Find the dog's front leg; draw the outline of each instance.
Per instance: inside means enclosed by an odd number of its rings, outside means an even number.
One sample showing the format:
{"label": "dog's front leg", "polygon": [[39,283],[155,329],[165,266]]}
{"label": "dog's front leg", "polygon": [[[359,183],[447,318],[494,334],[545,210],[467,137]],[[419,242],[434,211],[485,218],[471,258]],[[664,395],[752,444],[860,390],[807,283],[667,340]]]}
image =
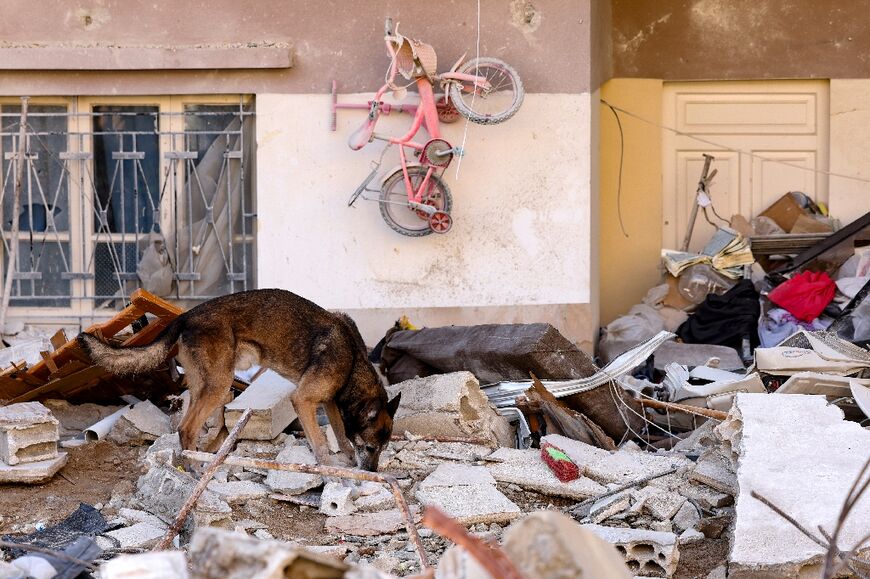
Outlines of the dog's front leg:
{"label": "dog's front leg", "polygon": [[352,444],[347,437],[345,432],[343,420],[335,401],[331,400],[324,403],[323,406],[328,418],[334,434],[341,450],[347,457],[351,464],[356,464],[356,456],[354,448]]}

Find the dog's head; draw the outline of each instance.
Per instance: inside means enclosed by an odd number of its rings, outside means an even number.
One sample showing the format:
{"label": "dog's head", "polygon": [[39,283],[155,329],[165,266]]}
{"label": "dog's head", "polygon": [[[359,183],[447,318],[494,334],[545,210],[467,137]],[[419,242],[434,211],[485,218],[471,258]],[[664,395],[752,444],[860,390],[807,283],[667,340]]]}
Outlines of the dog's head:
{"label": "dog's head", "polygon": [[373,472],[377,470],[380,455],[384,447],[389,443],[393,427],[393,418],[398,408],[401,395],[400,393],[391,400],[383,402],[378,401],[370,404],[364,409],[362,419],[357,423],[358,428],[352,433],[348,431],[348,435],[354,447],[356,460],[358,468]]}

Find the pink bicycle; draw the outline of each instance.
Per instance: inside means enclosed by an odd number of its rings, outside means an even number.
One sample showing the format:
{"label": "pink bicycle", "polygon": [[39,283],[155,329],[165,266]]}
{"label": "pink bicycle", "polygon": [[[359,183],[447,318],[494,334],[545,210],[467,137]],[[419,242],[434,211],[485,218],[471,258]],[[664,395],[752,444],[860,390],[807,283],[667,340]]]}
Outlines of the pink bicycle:
{"label": "pink bicycle", "polygon": [[[460,115],[477,124],[497,124],[510,118],[518,111],[524,96],[522,82],[514,69],[500,59],[483,57],[465,61],[465,54],[446,73],[436,74],[437,58],[432,47],[419,41],[406,38],[393,29],[392,20],[388,18],[385,25],[385,41],[391,61],[385,79],[385,83],[368,103],[338,103],[336,82],[332,87],[332,130],[336,130],[336,113],[338,109],[368,109],[368,118],[349,138],[348,144],[355,151],[376,140],[387,142],[378,160],[373,162],[372,170],[350,197],[348,205],[352,206],[359,197],[379,202],[381,216],[391,228],[401,234],[414,237],[448,232],[452,226],[452,200],[450,191],[441,175],[455,157],[464,152],[441,137],[439,122],[455,122]],[[398,137],[376,134],[374,130],[381,114],[387,115],[393,112],[413,114],[412,126],[405,135]],[[369,185],[378,173],[385,154],[392,145],[398,145],[400,166],[383,179],[380,189],[370,189]],[[403,99],[410,85],[416,85],[420,101],[410,104],[389,104],[381,100],[387,90],[391,90],[397,99]],[[421,128],[425,128],[429,138],[423,143],[414,140]],[[404,86],[395,85],[397,73],[410,82]],[[410,150],[419,161],[409,162],[406,150]],[[433,88],[437,82],[444,94],[435,95]],[[366,197],[364,192],[378,193],[378,199]]]}

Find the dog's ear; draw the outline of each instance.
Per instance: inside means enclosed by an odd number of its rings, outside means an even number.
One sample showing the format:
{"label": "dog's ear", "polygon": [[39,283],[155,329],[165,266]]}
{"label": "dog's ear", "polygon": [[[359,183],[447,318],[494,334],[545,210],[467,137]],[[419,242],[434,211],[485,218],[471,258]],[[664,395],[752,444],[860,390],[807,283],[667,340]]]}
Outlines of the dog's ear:
{"label": "dog's ear", "polygon": [[401,396],[401,392],[387,403],[387,411],[390,417],[393,418],[399,406]]}

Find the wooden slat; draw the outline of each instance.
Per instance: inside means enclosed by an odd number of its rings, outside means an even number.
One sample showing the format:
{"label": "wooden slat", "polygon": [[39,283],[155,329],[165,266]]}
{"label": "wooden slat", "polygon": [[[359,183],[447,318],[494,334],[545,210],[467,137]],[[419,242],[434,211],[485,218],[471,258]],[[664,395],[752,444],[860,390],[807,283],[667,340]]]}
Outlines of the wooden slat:
{"label": "wooden slat", "polygon": [[160,317],[170,317],[174,318],[183,313],[184,310],[169,302],[142,289],[138,289],[131,295],[131,301],[141,309]]}
{"label": "wooden slat", "polygon": [[51,353],[47,351],[41,351],[40,355],[45,364],[49,369],[52,374],[57,373],[58,368],[51,356]]}
{"label": "wooden slat", "polygon": [[51,338],[50,341],[52,345],[54,350],[56,351],[69,341],[63,329],[59,329]]}
{"label": "wooden slat", "polygon": [[14,403],[30,401],[46,394],[71,388],[104,375],[106,375],[106,371],[98,366],[89,366],[84,369],[65,377],[50,381],[19,396],[11,400],[10,403]]}

